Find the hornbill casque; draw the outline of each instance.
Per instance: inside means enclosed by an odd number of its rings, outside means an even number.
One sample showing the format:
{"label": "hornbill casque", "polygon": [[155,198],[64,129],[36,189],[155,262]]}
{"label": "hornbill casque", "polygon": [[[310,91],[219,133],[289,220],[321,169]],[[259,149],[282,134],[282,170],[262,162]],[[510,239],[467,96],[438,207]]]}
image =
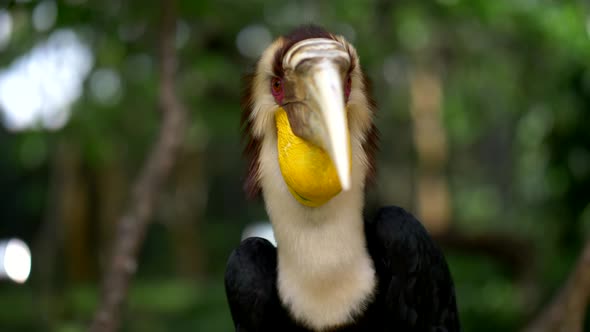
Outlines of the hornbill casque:
{"label": "hornbill casque", "polygon": [[377,135],[374,104],[355,48],[343,38],[316,26],[303,26],[276,40],[264,51],[248,81],[243,102],[242,124],[246,141],[245,154],[249,162],[245,187],[250,196],[262,193],[277,243],[277,249],[265,239],[247,238],[230,254],[225,277],[226,293],[236,330],[241,332],[340,331],[460,331],[453,281],[443,254],[417,219],[399,207],[382,207],[371,220],[364,220],[364,190],[374,176]]}

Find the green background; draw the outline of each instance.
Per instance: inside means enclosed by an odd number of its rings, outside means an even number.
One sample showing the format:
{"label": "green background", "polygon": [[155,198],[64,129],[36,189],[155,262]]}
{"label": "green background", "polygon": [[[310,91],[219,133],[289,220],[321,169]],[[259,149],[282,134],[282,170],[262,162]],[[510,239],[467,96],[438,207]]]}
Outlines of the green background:
{"label": "green background", "polygon": [[[434,173],[448,185],[451,229],[466,234],[495,234],[524,243],[526,250],[508,253],[516,262],[491,253],[466,250],[452,244],[443,245],[455,282],[464,331],[516,331],[526,325],[564,282],[580,251],[590,228],[590,10],[582,1],[517,0],[359,1],[273,1],[183,0],[179,1],[177,93],[190,112],[189,126],[179,162],[166,185],[140,256],[140,264],[124,316],[124,331],[231,331],[232,326],[223,290],[223,272],[228,254],[239,242],[244,225],[267,218],[261,201],[246,201],[241,187],[246,165],[241,156],[239,116],[240,77],[252,70],[256,58],[239,52],[239,33],[258,31],[260,44],[304,23],[316,23],[345,36],[357,47],[362,66],[373,82],[381,138],[376,185],[370,190],[367,207],[394,203],[418,214],[417,181],[421,174],[412,113],[412,80],[415,72],[426,72],[440,84],[439,121],[445,138],[445,161]],[[84,331],[96,305],[100,274],[108,257],[114,222],[128,200],[131,181],[135,178],[157,134],[160,118],[157,109],[158,73],[159,3],[152,1],[72,0],[0,3],[0,13],[11,16],[12,27],[8,43],[0,49],[0,71],[11,67],[61,29],[72,30],[93,56],[89,73],[82,78],[80,96],[67,106],[71,114],[61,129],[46,129],[40,121],[20,131],[0,124],[0,238],[19,237],[31,245],[33,256],[32,276],[24,286],[0,280],[0,330],[5,331]],[[40,28],[35,26],[35,15],[50,15],[55,8],[54,22]],[[59,92],[66,89],[57,81],[51,86]],[[245,48],[259,50],[250,39]],[[494,247],[503,248],[503,241],[495,241]]]}

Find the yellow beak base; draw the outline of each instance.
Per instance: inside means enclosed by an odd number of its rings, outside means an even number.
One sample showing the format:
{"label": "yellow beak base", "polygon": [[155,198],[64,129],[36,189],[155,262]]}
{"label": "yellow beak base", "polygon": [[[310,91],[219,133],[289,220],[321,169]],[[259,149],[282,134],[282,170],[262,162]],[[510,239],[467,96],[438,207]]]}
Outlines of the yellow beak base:
{"label": "yellow beak base", "polygon": [[275,118],[277,130],[277,138],[278,158],[281,172],[290,192],[301,204],[312,207],[317,207],[322,205],[342,191],[337,171],[329,155],[321,148],[302,139],[294,134],[289,123],[288,117],[286,111],[282,108],[278,108]]}

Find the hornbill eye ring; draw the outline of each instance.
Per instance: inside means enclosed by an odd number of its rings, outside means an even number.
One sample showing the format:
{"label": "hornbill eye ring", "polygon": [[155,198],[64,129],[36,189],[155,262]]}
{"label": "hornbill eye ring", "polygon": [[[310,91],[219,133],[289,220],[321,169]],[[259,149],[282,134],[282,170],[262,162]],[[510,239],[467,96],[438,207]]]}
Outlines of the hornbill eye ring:
{"label": "hornbill eye ring", "polygon": [[282,103],[282,98],[283,100],[284,94],[282,80],[278,77],[273,77],[271,80],[271,92],[275,99],[279,104]]}

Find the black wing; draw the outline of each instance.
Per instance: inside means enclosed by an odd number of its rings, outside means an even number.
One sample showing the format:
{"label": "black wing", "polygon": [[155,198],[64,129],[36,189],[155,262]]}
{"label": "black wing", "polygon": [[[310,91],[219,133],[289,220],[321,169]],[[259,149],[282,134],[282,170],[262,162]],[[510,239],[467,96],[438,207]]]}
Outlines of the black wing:
{"label": "black wing", "polygon": [[237,332],[297,331],[297,329],[279,300],[276,283],[277,277],[277,259],[276,248],[267,240],[255,237],[246,239],[231,254],[226,268],[225,283],[226,293],[235,327]]}
{"label": "black wing", "polygon": [[[366,234],[370,253],[374,261],[379,282],[377,298],[355,324],[340,329],[344,331],[388,331],[453,332],[460,331],[454,288],[451,276],[442,252],[434,243],[422,225],[410,214],[398,207],[387,207],[380,210],[376,218],[366,224]],[[268,241],[258,238],[250,238],[243,241],[231,255],[228,262],[225,279],[226,292],[232,316],[237,332],[299,332],[308,330],[296,325],[279,301],[276,283],[277,277],[277,258],[276,249]]]}
{"label": "black wing", "polygon": [[451,332],[460,331],[460,327],[453,283],[444,255],[430,237],[425,229],[415,217],[399,207],[386,207],[379,210],[376,218],[366,224],[368,247],[374,262],[379,281],[378,301],[387,318],[385,324],[391,327],[391,330],[408,331],[424,331]]}

